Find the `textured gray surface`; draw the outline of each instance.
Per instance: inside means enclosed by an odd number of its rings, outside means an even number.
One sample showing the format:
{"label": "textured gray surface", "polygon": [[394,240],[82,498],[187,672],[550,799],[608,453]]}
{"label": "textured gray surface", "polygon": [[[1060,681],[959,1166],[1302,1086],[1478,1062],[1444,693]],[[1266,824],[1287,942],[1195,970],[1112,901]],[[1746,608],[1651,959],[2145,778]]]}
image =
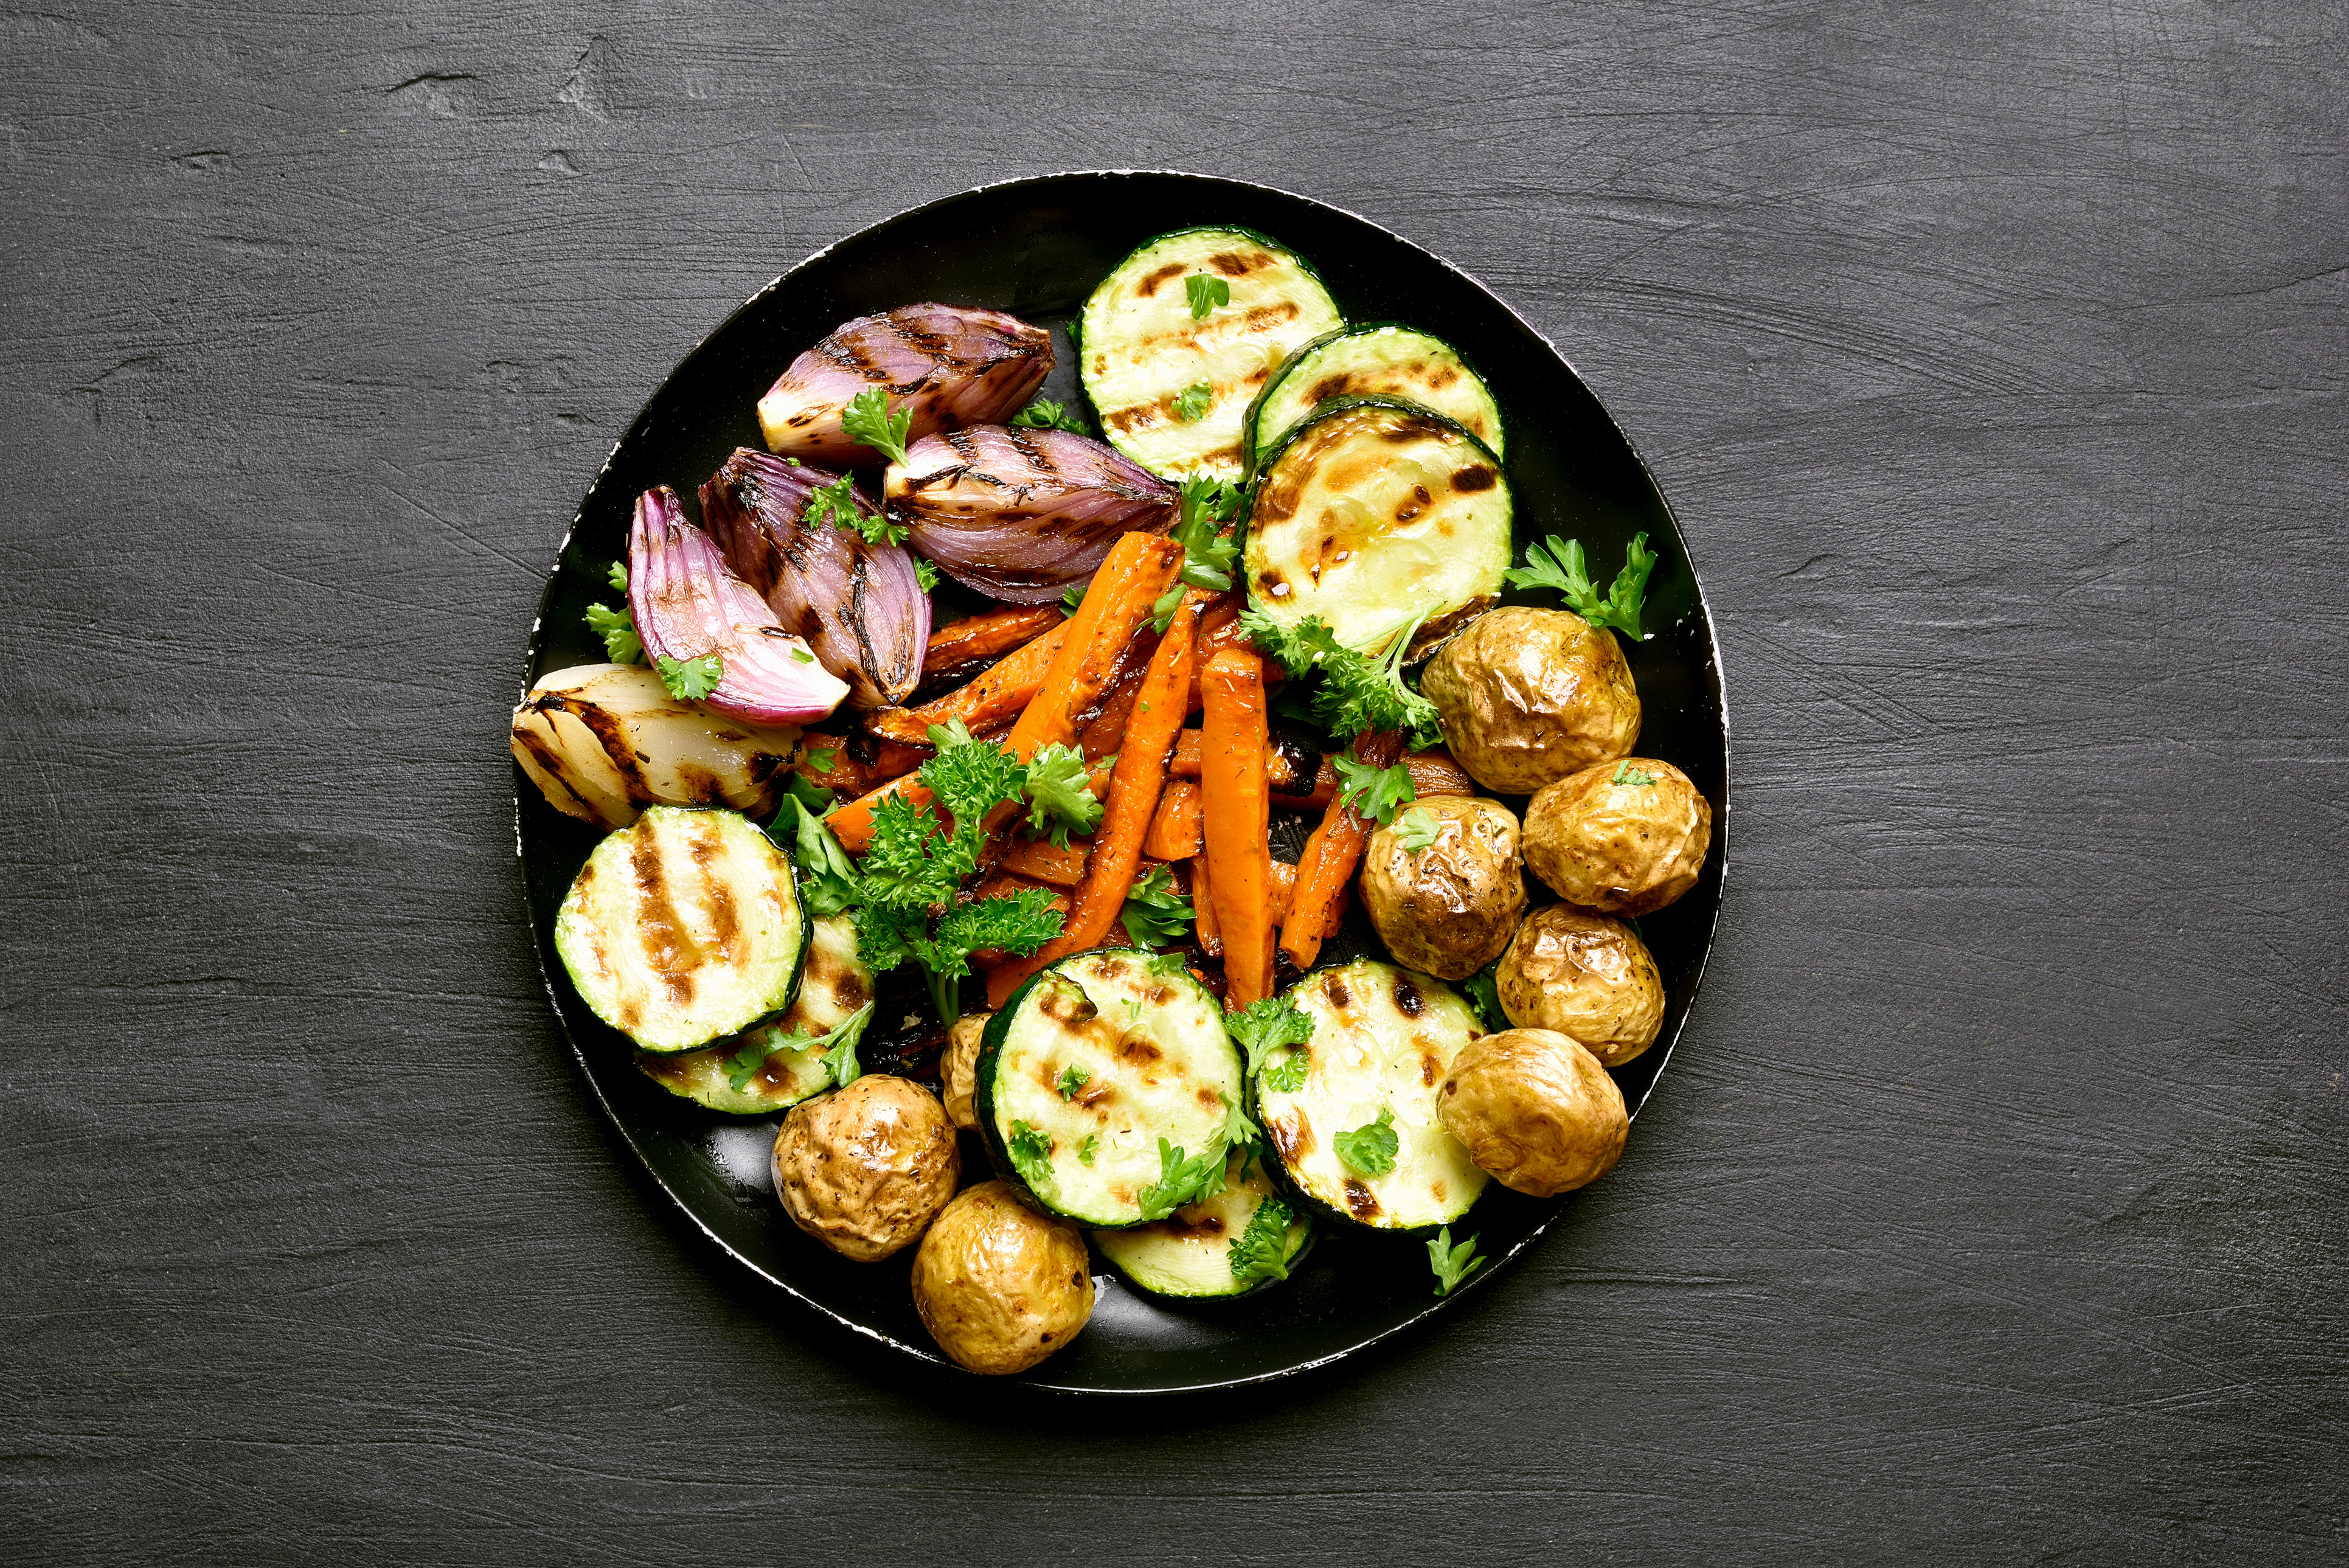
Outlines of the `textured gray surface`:
{"label": "textured gray surface", "polygon": [[[11,565],[0,581],[8,930],[0,1086],[0,1532],[18,1562],[397,1562],[1423,1558],[1487,1561],[2327,1561],[2344,1550],[2343,797],[2349,337],[2349,24],[2319,5],[1525,7],[1473,21],[1378,5],[945,11],[885,24],[883,7],[212,8],[0,7],[0,425],[12,438]],[[759,1293],[677,1231],[592,1111],[555,1035],[521,921],[499,736],[543,570],[586,479],[664,369],[738,300],[809,250],[916,201],[1021,172],[1163,165],[1259,179],[1363,211],[1478,273],[1559,342],[1641,445],[1679,510],[1719,617],[1737,739],[1737,858],[1706,994],[1628,1158],[1528,1262],[1435,1333],[1309,1386],[1228,1408],[997,1412],[946,1401]]]}

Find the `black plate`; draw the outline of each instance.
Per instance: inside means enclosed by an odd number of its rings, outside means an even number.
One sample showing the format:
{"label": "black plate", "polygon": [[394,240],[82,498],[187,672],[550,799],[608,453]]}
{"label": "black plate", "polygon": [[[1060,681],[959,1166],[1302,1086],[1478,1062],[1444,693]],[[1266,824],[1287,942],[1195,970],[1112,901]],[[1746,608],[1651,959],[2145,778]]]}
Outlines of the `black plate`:
{"label": "black plate", "polygon": [[[1585,541],[1594,577],[1612,575],[1632,534],[1647,531],[1661,556],[1648,593],[1650,639],[1630,652],[1645,714],[1640,750],[1677,763],[1713,802],[1713,848],[1695,890],[1642,923],[1669,992],[1662,1039],[1617,1075],[1635,1113],[1665,1065],[1698,986],[1718,910],[1727,838],[1727,729],[1711,622],[1672,516],[1630,443],[1556,349],[1486,289],[1435,256],[1355,215],[1268,188],[1180,173],[1062,174],[990,186],[912,210],[813,255],[753,297],[686,357],[650,399],[598,475],[563,547],[530,648],[529,676],[605,656],[581,619],[585,604],[608,595],[604,573],[621,553],[635,497],[662,482],[688,497],[736,445],[759,445],[754,403],[790,359],[845,318],[927,299],[1006,309],[1040,323],[1061,324],[1133,245],[1160,232],[1211,222],[1256,228],[1288,244],[1316,265],[1350,320],[1401,319],[1456,346],[1490,383],[1506,420],[1508,471],[1516,494],[1518,545],[1553,532]],[[553,915],[597,835],[547,806],[516,769],[518,839],[547,986],[590,1085],[653,1179],[721,1248],[817,1311],[960,1378],[922,1330],[908,1294],[909,1253],[879,1265],[847,1263],[801,1234],[782,1214],[768,1182],[773,1122],[719,1117],[668,1096],[635,1070],[625,1039],[588,1012],[552,950]],[[1535,1201],[1494,1186],[1456,1234],[1475,1231],[1495,1262],[1447,1300],[1434,1298],[1423,1242],[1328,1233],[1291,1283],[1238,1301],[1182,1307],[1154,1302],[1102,1271],[1095,1315],[1075,1343],[1019,1381],[1072,1393],[1135,1394],[1196,1390],[1277,1377],[1330,1362],[1458,1304],[1535,1240],[1565,1201]],[[1075,377],[1063,352],[1046,395],[1072,397]]]}

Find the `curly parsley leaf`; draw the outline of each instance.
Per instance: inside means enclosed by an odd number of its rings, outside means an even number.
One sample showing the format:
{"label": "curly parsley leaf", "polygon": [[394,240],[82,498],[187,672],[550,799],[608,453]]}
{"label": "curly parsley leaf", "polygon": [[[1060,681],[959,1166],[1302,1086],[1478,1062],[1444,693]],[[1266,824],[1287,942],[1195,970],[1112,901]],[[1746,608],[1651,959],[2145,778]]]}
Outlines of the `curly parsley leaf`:
{"label": "curly parsley leaf", "polygon": [[912,558],[921,592],[926,593],[934,592],[938,583],[939,573],[936,566],[926,558],[916,556]]}
{"label": "curly parsley leaf", "polygon": [[1161,1178],[1137,1194],[1143,1222],[1162,1220],[1179,1207],[1214,1196],[1223,1190],[1227,1153],[1220,1138],[1195,1157],[1185,1159],[1184,1150],[1162,1137],[1158,1140],[1162,1166]]}
{"label": "curly parsley leaf", "polygon": [[1365,820],[1375,820],[1381,827],[1392,823],[1399,810],[1417,799],[1407,766],[1401,763],[1381,769],[1344,755],[1334,759],[1340,784],[1340,800]]}
{"label": "curly parsley leaf", "polygon": [[588,605],[585,612],[585,623],[604,642],[609,662],[619,664],[642,664],[645,658],[645,650],[635,625],[630,609],[625,604],[616,609],[599,603]]}
{"label": "curly parsley leaf", "polygon": [[889,519],[884,512],[868,509],[855,490],[853,476],[843,475],[831,484],[812,490],[801,521],[811,530],[827,524],[861,535],[869,544],[899,544],[910,534],[910,525]]}
{"label": "curly parsley leaf", "polygon": [[1371,655],[1344,646],[1319,616],[1307,616],[1293,625],[1283,624],[1263,611],[1252,608],[1242,611],[1238,624],[1258,649],[1279,662],[1293,678],[1319,673],[1319,684],[1312,697],[1312,713],[1317,723],[1332,734],[1345,738],[1383,729],[1404,732],[1410,749],[1424,749],[1442,743],[1440,719],[1433,704],[1411,688],[1401,675],[1401,664],[1420,623],[1415,619],[1392,638],[1384,655]]}
{"label": "curly parsley leaf", "polygon": [[1064,1101],[1072,1099],[1091,1080],[1092,1075],[1071,1063],[1063,1068],[1054,1086]]}
{"label": "curly parsley leaf", "polygon": [[1436,820],[1424,808],[1414,806],[1402,813],[1397,827],[1397,841],[1407,852],[1414,855],[1423,852],[1433,845],[1439,835]]}
{"label": "curly parsley leaf", "polygon": [[1179,582],[1206,593],[1225,593],[1232,587],[1232,568],[1239,551],[1238,540],[1219,531],[1238,506],[1239,490],[1227,482],[1195,476],[1185,480],[1180,490],[1180,519],[1168,536],[1185,549],[1185,562],[1179,574]]}
{"label": "curly parsley leaf", "polygon": [[1243,1233],[1230,1242],[1228,1251],[1231,1271],[1236,1281],[1288,1278],[1288,1233],[1294,1215],[1282,1200],[1268,1196],[1258,1203]]}
{"label": "curly parsley leaf", "polygon": [[842,428],[849,438],[872,448],[897,464],[905,463],[912,415],[910,407],[891,411],[885,393],[880,387],[867,386],[843,409]]}
{"label": "curly parsley leaf", "polygon": [[1192,273],[1185,278],[1185,293],[1190,314],[1194,319],[1204,319],[1214,309],[1230,304],[1230,289],[1227,280],[1206,273]]}
{"label": "curly parsley leaf", "polygon": [[1174,890],[1171,871],[1161,864],[1131,886],[1119,918],[1135,946],[1150,950],[1181,942],[1183,928],[1193,922],[1196,915],[1191,900]]}
{"label": "curly parsley leaf", "polygon": [[810,914],[819,918],[842,913],[856,900],[856,872],[846,853],[817,812],[795,791],[782,795],[775,816],[765,830],[770,838],[799,866],[801,894]]}
{"label": "curly parsley leaf", "polygon": [[1314,1020],[1285,997],[1265,997],[1226,1015],[1225,1023],[1229,1037],[1246,1052],[1247,1072],[1252,1077],[1262,1071],[1271,1052],[1283,1047],[1306,1045],[1314,1036]]}
{"label": "curly parsley leaf", "polygon": [[1211,403],[1213,391],[1212,384],[1205,379],[1186,387],[1173,399],[1172,411],[1176,421],[1194,422],[1204,417]]}
{"label": "curly parsley leaf", "polygon": [[1302,1050],[1286,1050],[1265,1065],[1260,1080],[1265,1086],[1281,1093],[1296,1093],[1304,1088],[1309,1066],[1309,1058]]}
{"label": "curly parsley leaf", "polygon": [[1476,1254],[1477,1237],[1472,1235],[1455,1245],[1450,1240],[1448,1224],[1427,1244],[1431,1264],[1436,1282],[1434,1295],[1447,1296],[1464,1278],[1490,1260]]}
{"label": "curly parsley leaf", "polygon": [[920,778],[957,822],[957,837],[967,832],[976,840],[982,830],[978,820],[996,806],[1019,799],[1028,772],[1002,746],[969,739],[967,726],[960,727],[960,736],[940,750],[920,769]]}
{"label": "curly parsley leaf", "polygon": [[1039,397],[1008,421],[1012,428],[1053,428],[1084,436],[1091,436],[1091,426],[1072,405]]}
{"label": "curly parsley leaf", "polygon": [[1055,744],[1041,748],[1028,765],[1024,789],[1030,804],[1029,821],[1031,835],[1048,834],[1057,847],[1067,848],[1070,833],[1090,834],[1099,826],[1105,810],[1091,789],[1084,755],[1071,746]]}
{"label": "curly parsley leaf", "polygon": [[1642,770],[1635,767],[1630,759],[1624,759],[1610,779],[1610,782],[1617,785],[1651,786],[1658,781],[1658,775]]}
{"label": "curly parsley leaf", "polygon": [[657,669],[663,685],[672,696],[684,700],[699,700],[707,697],[720,686],[723,676],[722,655],[714,651],[696,658],[681,660],[663,655],[657,660]]}
{"label": "curly parsley leaf", "polygon": [[1497,959],[1461,984],[1461,988],[1488,1030],[1501,1030],[1512,1027],[1500,1003],[1497,989]]}
{"label": "curly parsley leaf", "polygon": [[1540,542],[1527,546],[1526,566],[1509,570],[1505,575],[1509,586],[1556,589],[1570,609],[1597,627],[1612,627],[1636,641],[1643,637],[1640,623],[1645,587],[1657,559],[1648,546],[1648,534],[1641,532],[1629,544],[1625,564],[1602,597],[1588,573],[1585,552],[1580,541],[1548,536],[1547,551]]}
{"label": "curly parsley leaf", "polygon": [[1023,1120],[1014,1120],[1006,1142],[1007,1151],[1015,1170],[1030,1189],[1041,1192],[1049,1192],[1057,1185],[1050,1161],[1055,1146],[1051,1138]]}
{"label": "curly parsley leaf", "polygon": [[1332,1139],[1332,1147],[1342,1164],[1360,1174],[1373,1177],[1388,1174],[1394,1169],[1400,1143],[1392,1126],[1393,1113],[1391,1107],[1382,1107],[1376,1121],[1349,1131],[1340,1131]]}
{"label": "curly parsley leaf", "polygon": [[968,972],[968,954],[981,950],[999,950],[1028,957],[1061,931],[1062,914],[1051,906],[1052,894],[1048,889],[1032,887],[957,904],[939,918],[925,963],[933,972],[958,975]]}
{"label": "curly parsley leaf", "polygon": [[1077,1153],[1080,1163],[1089,1168],[1094,1166],[1098,1152],[1100,1140],[1096,1133],[1088,1133],[1078,1146]]}

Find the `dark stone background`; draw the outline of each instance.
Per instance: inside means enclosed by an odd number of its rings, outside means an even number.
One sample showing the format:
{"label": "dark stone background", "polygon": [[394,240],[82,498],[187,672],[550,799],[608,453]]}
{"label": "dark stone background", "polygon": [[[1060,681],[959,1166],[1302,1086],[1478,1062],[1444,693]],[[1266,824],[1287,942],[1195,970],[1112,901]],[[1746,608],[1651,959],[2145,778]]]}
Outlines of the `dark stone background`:
{"label": "dark stone background", "polygon": [[[2271,4],[1523,5],[1491,13],[1388,5],[339,6],[14,0],[0,8],[0,428],[9,444],[0,774],[9,789],[0,1161],[0,1555],[27,1563],[870,1561],[2321,1562],[2344,1551],[2344,800],[2349,254],[2349,25],[2337,6]],[[1627,1158],[1530,1259],[1433,1331],[1302,1387],[1201,1407],[998,1408],[940,1395],[760,1292],[678,1228],[593,1110],[552,1023],[522,920],[501,735],[544,568],[602,456],[667,367],[738,301],[811,250],[910,204],[1013,174],[1126,165],[1257,178],[1360,211],[1460,262],[1557,340],[1641,446],[1677,506],[1720,621],[1735,734],[1736,857],[1707,990]]]}

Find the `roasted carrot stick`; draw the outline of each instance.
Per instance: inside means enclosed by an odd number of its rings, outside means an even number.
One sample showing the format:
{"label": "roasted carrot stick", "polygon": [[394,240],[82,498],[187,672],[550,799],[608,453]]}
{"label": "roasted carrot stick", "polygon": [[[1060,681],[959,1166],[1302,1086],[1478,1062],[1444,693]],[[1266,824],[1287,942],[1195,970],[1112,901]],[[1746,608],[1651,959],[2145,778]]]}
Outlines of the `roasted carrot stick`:
{"label": "roasted carrot stick", "polygon": [[1338,781],[1333,758],[1323,756],[1309,784],[1302,793],[1293,793],[1276,788],[1274,799],[1276,805],[1283,809],[1301,810],[1325,809],[1338,792]]}
{"label": "roasted carrot stick", "polygon": [[1188,709],[1193,712],[1198,711],[1201,705],[1199,676],[1206,660],[1226,647],[1247,647],[1251,645],[1248,637],[1238,626],[1239,602],[1236,595],[1224,595],[1212,603],[1203,616],[1197,638],[1197,651],[1188,698]]}
{"label": "roasted carrot stick", "polygon": [[1185,593],[1146,668],[1108,786],[1103,817],[1064,930],[1025,963],[1030,974],[1067,954],[1099,945],[1114,927],[1133,882],[1165,777],[1165,760],[1184,716],[1183,698],[1190,685],[1194,635],[1205,595]]}
{"label": "roasted carrot stick", "polygon": [[913,708],[879,708],[864,718],[865,730],[884,739],[915,747],[928,747],[928,727],[960,719],[976,733],[1012,720],[1030,703],[1046,677],[1072,623],[1063,622],[1019,647],[966,686]]}
{"label": "roasted carrot stick", "polygon": [[1163,791],[1143,847],[1144,853],[1154,859],[1172,861],[1199,855],[1202,846],[1200,802],[1201,791],[1195,779],[1170,778]]}
{"label": "roasted carrot stick", "polygon": [[1298,871],[1297,865],[1275,861],[1270,865],[1271,878],[1269,904],[1275,923],[1285,918],[1293,900]]}
{"label": "roasted carrot stick", "polygon": [[954,621],[933,630],[927,641],[922,679],[933,683],[976,671],[1064,623],[1066,614],[1058,603],[1030,606],[1004,606]]}
{"label": "roasted carrot stick", "polygon": [[1072,839],[1065,849],[1048,841],[1015,838],[997,866],[1003,872],[1063,888],[1076,887],[1083,878],[1087,858],[1092,848],[1092,840]]}
{"label": "roasted carrot stick", "polygon": [[1219,958],[1225,954],[1219,928],[1216,923],[1209,870],[1206,858],[1202,855],[1191,861],[1191,892],[1195,912],[1195,928],[1202,949],[1209,957]]}
{"label": "roasted carrot stick", "polygon": [[1145,631],[1136,635],[1126,649],[1099,704],[1099,711],[1081,727],[1076,744],[1089,761],[1116,751],[1127,727],[1145,675],[1161,639],[1154,634]]}
{"label": "roasted carrot stick", "polygon": [[1245,1006],[1270,995],[1275,929],[1270,914],[1269,795],[1266,779],[1267,711],[1262,659],[1252,652],[1229,647],[1210,657],[1202,675],[1203,715],[1201,754],[1205,854],[1210,872],[1216,918],[1224,941],[1229,1006]]}
{"label": "roasted carrot stick", "polygon": [[[1323,940],[1334,931],[1342,894],[1359,862],[1371,825],[1348,804],[1333,798],[1300,859],[1294,895],[1281,934],[1280,946],[1300,970],[1310,969]],[[1392,767],[1400,754],[1402,738],[1392,731],[1360,737],[1353,750],[1358,759],[1375,768]]]}
{"label": "roasted carrot stick", "polygon": [[1013,727],[1008,745],[1018,760],[1028,762],[1046,745],[1071,743],[1108,684],[1125,648],[1149,619],[1155,602],[1172,583],[1185,559],[1184,548],[1160,536],[1136,531],[1120,535],[1098,570],[1076,614],[1068,622],[1057,653],[1042,684]]}
{"label": "roasted carrot stick", "polygon": [[[1309,750],[1297,751],[1288,745],[1269,745],[1267,753],[1268,787],[1276,794],[1309,792],[1319,786],[1307,783],[1304,769],[1317,764],[1316,754]],[[1168,766],[1171,777],[1194,778],[1199,776],[1201,748],[1198,730],[1187,729],[1180,732]],[[1335,774],[1328,758],[1317,758],[1320,773],[1334,780]]]}

